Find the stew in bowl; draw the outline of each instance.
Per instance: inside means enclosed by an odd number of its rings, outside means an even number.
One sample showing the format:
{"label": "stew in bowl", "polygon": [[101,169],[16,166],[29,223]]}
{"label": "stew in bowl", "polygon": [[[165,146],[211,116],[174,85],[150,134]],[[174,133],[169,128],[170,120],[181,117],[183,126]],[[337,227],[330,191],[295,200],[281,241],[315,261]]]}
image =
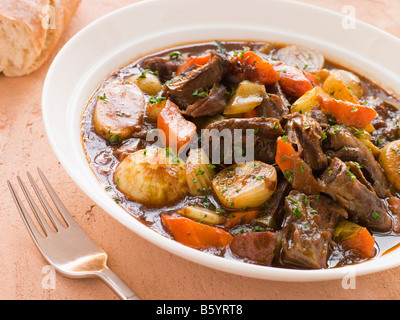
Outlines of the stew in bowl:
{"label": "stew in bowl", "polygon": [[216,255],[249,263],[283,268],[326,269],[362,262],[380,256],[379,240],[400,234],[400,140],[399,136],[400,102],[397,97],[364,76],[326,59],[320,52],[295,45],[241,41],[214,41],[178,46],[137,58],[105,79],[88,102],[82,118],[81,135],[88,162],[110,196],[129,213],[153,230],[184,245]]}

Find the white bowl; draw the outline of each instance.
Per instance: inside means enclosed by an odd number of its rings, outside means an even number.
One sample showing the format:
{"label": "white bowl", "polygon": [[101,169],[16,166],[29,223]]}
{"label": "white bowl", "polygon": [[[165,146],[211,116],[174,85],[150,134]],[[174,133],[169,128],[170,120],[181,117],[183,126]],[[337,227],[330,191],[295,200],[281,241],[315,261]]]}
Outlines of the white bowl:
{"label": "white bowl", "polygon": [[[260,40],[298,44],[317,49],[324,53],[328,58],[349,66],[374,80],[386,88],[400,92],[400,61],[397,56],[400,51],[400,40],[373,27],[357,21],[354,28],[347,29],[354,21],[333,12],[296,2],[280,0],[225,0],[150,0],[126,7],[110,14],[89,25],[70,40],[55,59],[48,73],[43,90],[43,115],[46,131],[52,147],[64,168],[81,189],[96,203],[118,221],[152,243],[179,256],[208,267],[239,275],[262,279],[285,281],[316,281],[342,278],[347,275],[360,275],[379,271],[400,265],[400,250],[395,250],[383,256],[357,265],[323,270],[293,270],[260,266],[221,258],[192,249],[162,236],[143,225],[115,203],[107,194],[92,171],[86,160],[80,136],[80,123],[83,110],[90,96],[107,75],[139,56],[171,46],[189,42],[216,40]],[[388,247],[399,241],[393,237]]]}

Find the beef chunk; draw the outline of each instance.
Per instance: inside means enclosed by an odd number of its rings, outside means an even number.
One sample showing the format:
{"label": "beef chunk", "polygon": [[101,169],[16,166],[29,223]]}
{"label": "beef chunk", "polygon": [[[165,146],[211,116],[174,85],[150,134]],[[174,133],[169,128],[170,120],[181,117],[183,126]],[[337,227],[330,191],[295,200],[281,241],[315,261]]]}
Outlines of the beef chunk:
{"label": "beef chunk", "polygon": [[206,92],[215,84],[220,82],[228,72],[230,67],[230,61],[227,56],[215,51],[211,51],[212,56],[208,63],[203,66],[194,69],[189,72],[183,77],[174,78],[172,82],[165,85],[163,91],[163,95],[167,97],[180,107],[180,108],[185,109],[196,102],[199,98],[198,94]]}
{"label": "beef chunk", "polygon": [[212,116],[218,114],[222,114],[228,105],[229,101],[228,100],[228,96],[226,93],[226,87],[222,85],[218,84],[213,86],[208,95],[204,98],[198,100],[193,104],[187,107],[183,114],[191,117]]}
{"label": "beef chunk", "polygon": [[336,157],[344,161],[354,161],[360,164],[365,175],[368,180],[372,185],[376,193],[379,197],[383,198],[389,195],[389,186],[386,178],[380,166],[373,155],[365,145],[360,140],[356,138],[348,128],[336,125],[330,127],[327,131],[328,140],[330,145],[329,148],[332,149],[325,154],[329,155],[332,159]]}
{"label": "beef chunk", "polygon": [[[276,145],[276,139],[284,133],[278,120],[273,118],[269,118],[265,119],[261,118],[231,118],[213,123],[204,130],[203,137],[205,145],[204,149],[208,151],[212,163],[219,163],[230,164],[235,163],[235,156],[239,155],[244,156],[247,149],[254,153],[254,160],[258,160],[272,165],[275,161]],[[246,141],[246,137],[254,138],[254,146],[250,141]],[[222,138],[227,135],[228,139]],[[219,156],[220,161],[215,157]]]}
{"label": "beef chunk", "polygon": [[171,58],[168,56],[164,57],[151,57],[147,58],[139,63],[140,67],[145,70],[149,69],[157,73],[161,81],[165,81],[169,80],[173,77],[180,66],[182,65],[186,58],[185,56],[180,56],[176,58]]}
{"label": "beef chunk", "polygon": [[372,192],[354,176],[344,162],[337,158],[334,158],[330,165],[320,177],[321,190],[330,196],[344,207],[349,213],[351,219],[357,221],[362,225],[372,230],[385,232],[391,230],[392,224],[392,220],[382,200],[376,194]]}
{"label": "beef chunk", "polygon": [[365,185],[370,191],[376,194],[375,191],[372,186],[369,182],[365,177],[361,169],[360,165],[356,162],[349,161],[345,163],[349,171],[356,177],[358,181]]}
{"label": "beef chunk", "polygon": [[278,96],[282,101],[283,104],[287,110],[290,110],[291,106],[291,104],[288,100],[279,83],[278,81],[277,83],[270,85],[266,86],[267,91],[269,94],[273,94]]}
{"label": "beef chunk", "polygon": [[347,212],[341,206],[334,203],[333,200],[322,195],[308,196],[297,191],[292,191],[285,200],[285,209],[286,215],[282,229],[282,245],[281,258],[283,262],[292,264],[303,267],[318,269],[327,268],[327,260],[330,252],[329,247],[331,243],[334,228],[341,217],[347,218]]}
{"label": "beef chunk", "polygon": [[279,119],[284,115],[289,113],[289,109],[278,95],[272,94],[267,94],[264,98],[262,104],[258,107],[260,111],[260,116],[276,118]]}
{"label": "beef chunk", "polygon": [[270,199],[269,199],[264,212],[265,215],[273,217],[276,223],[277,227],[281,226],[284,218],[284,202],[286,197],[292,189],[291,184],[287,180],[282,177],[279,178],[278,184],[274,193]]}
{"label": "beef chunk", "polygon": [[135,138],[131,138],[123,143],[118,149],[115,149],[113,153],[116,158],[120,161],[124,160],[127,156],[141,149],[143,149],[144,145],[143,140],[141,139]]}
{"label": "beef chunk", "polygon": [[381,148],[382,148],[389,142],[395,140],[399,138],[398,129],[399,110],[399,106],[398,102],[393,101],[385,99],[375,96],[369,96],[362,98],[361,102],[374,109],[378,112],[375,118],[372,122],[372,124],[376,130],[371,134],[373,138],[373,142]]}
{"label": "beef chunk", "polygon": [[391,212],[391,214],[393,218],[393,231],[398,234],[399,232],[400,234],[400,198],[396,197],[391,197],[387,199],[388,208]]}
{"label": "beef chunk", "polygon": [[321,140],[323,133],[322,129],[318,122],[312,118],[306,116],[298,113],[294,113],[289,115],[284,116],[282,120],[282,125],[286,132],[290,142],[295,145],[300,156],[310,167],[313,170],[324,170],[328,165],[328,160],[322,149],[322,140]]}
{"label": "beef chunk", "polygon": [[273,260],[276,246],[277,242],[277,234],[274,232],[254,232],[246,233],[234,236],[230,244],[230,248],[233,253],[240,258],[252,260],[270,266]]}
{"label": "beef chunk", "polygon": [[323,111],[316,109],[314,110],[312,110],[305,113],[306,116],[313,119],[318,122],[318,123],[321,127],[324,130],[328,128],[329,126],[329,119],[327,115]]}

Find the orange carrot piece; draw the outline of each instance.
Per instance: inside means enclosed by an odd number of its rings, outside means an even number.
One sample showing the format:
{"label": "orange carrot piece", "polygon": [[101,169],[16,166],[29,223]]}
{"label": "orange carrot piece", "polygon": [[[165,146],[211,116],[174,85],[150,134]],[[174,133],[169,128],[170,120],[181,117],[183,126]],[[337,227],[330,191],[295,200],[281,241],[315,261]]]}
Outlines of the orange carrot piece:
{"label": "orange carrot piece", "polygon": [[298,161],[299,157],[297,153],[293,147],[289,142],[285,142],[281,137],[277,139],[277,149],[275,159],[276,164],[278,165],[280,169],[283,173],[294,170],[296,161]]}
{"label": "orange carrot piece", "polygon": [[279,83],[285,93],[293,96],[298,98],[302,96],[307,92],[314,88],[313,82],[309,80],[310,74],[306,74],[301,70],[295,67],[286,64],[280,61],[270,61],[276,71],[279,72],[280,78]]}
{"label": "orange carrot piece", "polygon": [[361,227],[357,234],[342,241],[340,243],[345,250],[355,250],[359,252],[364,258],[371,258],[374,252],[375,239],[369,232],[365,227]]}
{"label": "orange carrot piece", "polygon": [[178,106],[171,101],[167,99],[166,105],[159,114],[157,120],[157,128],[165,133],[165,140],[164,142],[166,147],[170,147],[175,153],[179,153],[190,141],[194,137],[196,133],[197,129],[196,125],[189,121],[184,118],[180,111]]}
{"label": "orange carrot piece", "polygon": [[320,86],[320,83],[318,79],[314,74],[307,72],[305,72],[305,77],[310,81],[314,88],[315,87]]}
{"label": "orange carrot piece", "polygon": [[297,151],[293,147],[290,143],[283,140],[281,136],[277,140],[277,149],[275,159],[276,163],[284,175],[285,178],[292,184],[294,188],[309,195],[315,194],[319,193],[320,189],[318,183],[314,177],[311,169],[306,163],[299,155]]}
{"label": "orange carrot piece", "polygon": [[244,113],[243,114],[243,118],[250,118],[259,117],[259,113],[257,109],[253,109]]}
{"label": "orange carrot piece", "polygon": [[181,65],[178,69],[176,73],[176,75],[179,75],[180,74],[189,67],[193,65],[195,65],[198,67],[205,65],[211,58],[211,54],[205,54],[207,55],[195,56],[188,58],[186,62]]}
{"label": "orange carrot piece", "polygon": [[162,221],[172,235],[175,240],[187,246],[197,249],[204,249],[212,247],[222,248],[227,246],[230,242],[232,238],[231,234],[219,228],[200,223],[185,217],[177,216],[169,214],[162,214],[161,217]]}
{"label": "orange carrot piece", "polygon": [[[280,77],[278,72],[276,72],[272,65],[266,60],[261,57],[255,53],[251,51],[247,51],[232,59],[234,72],[242,81],[245,80],[256,81],[262,83],[266,85],[273,84],[279,81]],[[240,65],[240,68],[236,70],[235,66],[237,61]]]}
{"label": "orange carrot piece", "polygon": [[224,225],[227,228],[231,228],[238,225],[242,224],[246,224],[249,223],[259,216],[261,212],[260,210],[250,210],[248,211],[243,211],[233,212],[229,215],[227,220]]}
{"label": "orange carrot piece", "polygon": [[342,123],[347,126],[351,126],[356,128],[363,129],[368,125],[376,118],[377,112],[373,109],[360,104],[356,104],[346,101],[342,101],[329,97],[325,95],[319,95],[318,98],[320,101],[323,111],[328,112]]}

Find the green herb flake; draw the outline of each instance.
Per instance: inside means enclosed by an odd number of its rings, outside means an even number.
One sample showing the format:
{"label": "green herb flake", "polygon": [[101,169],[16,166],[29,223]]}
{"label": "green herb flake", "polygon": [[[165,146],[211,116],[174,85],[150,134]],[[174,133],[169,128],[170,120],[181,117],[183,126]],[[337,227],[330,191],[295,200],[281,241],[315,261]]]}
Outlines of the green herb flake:
{"label": "green herb flake", "polygon": [[110,135],[108,138],[108,142],[112,144],[115,144],[120,142],[121,141],[121,137],[117,134],[112,134],[114,135]]}
{"label": "green herb flake", "polygon": [[173,51],[175,52],[171,52],[169,55],[169,58],[172,59],[176,59],[180,57],[181,55],[182,57],[182,53],[181,53],[178,51]]}
{"label": "green herb flake", "polygon": [[152,70],[148,69],[144,70],[138,77],[138,79],[141,79],[146,78],[148,72],[149,73],[153,73]]}
{"label": "green herb flake", "polygon": [[162,102],[167,100],[167,98],[165,97],[151,97],[148,102],[148,104],[154,104]]}
{"label": "green herb flake", "polygon": [[299,209],[299,205],[297,205],[295,209],[293,211],[293,215],[297,217],[299,217],[303,214],[301,210]]}
{"label": "green herb flake", "polygon": [[198,169],[197,173],[196,171],[196,176],[202,175],[206,172],[204,170]]}
{"label": "green herb flake", "polygon": [[201,97],[199,98],[204,98],[208,95],[209,91],[207,88],[205,91],[199,92],[199,90],[197,89],[191,94],[194,96]]}
{"label": "green herb flake", "polygon": [[372,210],[371,214],[374,219],[379,220],[381,216],[380,215],[376,210]]}
{"label": "green herb flake", "polygon": [[98,99],[103,101],[104,103],[108,103],[108,99],[105,93],[102,94],[104,95],[98,95],[97,97]]}
{"label": "green herb flake", "polygon": [[293,198],[288,196],[287,198],[286,196],[287,199],[294,203],[295,203],[299,202],[297,200]]}

